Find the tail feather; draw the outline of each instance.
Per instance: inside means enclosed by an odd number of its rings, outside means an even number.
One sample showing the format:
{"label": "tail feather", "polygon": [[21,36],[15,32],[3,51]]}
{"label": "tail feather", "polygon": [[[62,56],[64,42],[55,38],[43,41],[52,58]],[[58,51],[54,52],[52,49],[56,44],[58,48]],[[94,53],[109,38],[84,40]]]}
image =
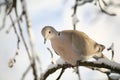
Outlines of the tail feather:
{"label": "tail feather", "polygon": [[100,52],[98,53],[92,57],[97,60],[101,58],[103,58],[109,60],[111,60],[109,58],[105,56],[102,52]]}
{"label": "tail feather", "polygon": [[104,58],[109,60],[102,52],[105,48],[105,46],[101,44],[97,44],[99,45],[99,48],[98,53],[100,54],[100,58]]}
{"label": "tail feather", "polygon": [[102,52],[105,48],[105,46],[101,44],[98,44],[99,49],[98,52]]}

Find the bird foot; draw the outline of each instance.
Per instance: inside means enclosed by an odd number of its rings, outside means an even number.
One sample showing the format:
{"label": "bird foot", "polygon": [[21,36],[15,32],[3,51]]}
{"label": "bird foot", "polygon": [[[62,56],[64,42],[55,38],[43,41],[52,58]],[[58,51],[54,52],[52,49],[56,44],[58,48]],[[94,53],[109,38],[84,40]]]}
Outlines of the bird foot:
{"label": "bird foot", "polygon": [[75,66],[71,64],[67,64],[67,66],[71,68],[71,67],[74,68]]}
{"label": "bird foot", "polygon": [[78,60],[76,63],[76,65],[80,65],[81,60]]}

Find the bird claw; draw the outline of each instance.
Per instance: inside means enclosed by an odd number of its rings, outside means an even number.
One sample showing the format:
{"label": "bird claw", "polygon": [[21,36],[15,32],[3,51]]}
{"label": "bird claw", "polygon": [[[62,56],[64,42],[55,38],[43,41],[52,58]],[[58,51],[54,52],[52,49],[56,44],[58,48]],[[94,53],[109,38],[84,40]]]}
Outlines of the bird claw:
{"label": "bird claw", "polygon": [[71,64],[67,64],[67,66],[71,68],[71,67],[74,68],[75,66]]}

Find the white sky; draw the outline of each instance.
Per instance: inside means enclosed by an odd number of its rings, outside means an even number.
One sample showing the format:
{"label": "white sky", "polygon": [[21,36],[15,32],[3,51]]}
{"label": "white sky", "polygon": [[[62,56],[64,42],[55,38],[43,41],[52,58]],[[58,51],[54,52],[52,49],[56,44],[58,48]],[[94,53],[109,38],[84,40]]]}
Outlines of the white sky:
{"label": "white sky", "polygon": [[[48,45],[50,48],[49,41],[45,46],[43,43],[43,38],[41,35],[41,30],[45,25],[49,25],[54,26],[57,30],[72,29],[73,29],[71,20],[72,21],[71,17],[72,13],[71,7],[73,6],[74,2],[73,0],[67,0],[67,2],[64,0],[27,0],[28,11],[32,22],[32,26],[35,37],[35,46],[37,50],[42,61],[42,66],[44,70],[48,68],[47,67],[50,63],[50,55],[46,48]],[[119,51],[120,43],[120,35],[119,37],[120,31],[120,27],[119,29],[120,21],[120,15],[119,15],[116,17],[111,17],[107,15],[103,14],[99,11],[99,8],[91,4],[87,4],[87,5],[81,7],[80,6],[77,14],[80,21],[77,26],[77,29],[85,32],[86,33],[93,39],[97,42],[102,44],[106,46],[107,47],[109,47],[113,41],[115,44],[115,59],[118,63],[120,60],[120,49]],[[25,50],[22,44],[20,46],[20,53],[17,57],[16,59],[17,61],[13,68],[8,68],[8,64],[9,58],[13,56],[15,51],[16,45],[16,37],[13,31],[11,31],[9,35],[5,34],[5,29],[2,31],[0,31],[0,80],[10,80],[8,79],[15,80],[19,80],[21,77],[23,72],[24,72],[28,65],[28,58],[26,54]],[[97,71],[93,71],[82,67],[80,68],[82,80],[102,80],[106,78],[105,74],[103,74]],[[61,79],[62,80],[67,80],[65,79],[74,80],[78,77],[74,74],[76,73],[72,73],[73,70],[71,69],[67,69],[63,75]],[[52,80],[57,78],[55,77],[58,76],[58,72],[60,71],[57,71],[57,72],[49,77],[48,80]],[[33,80],[32,76],[30,75],[33,73],[31,73],[27,75],[26,80]],[[111,53],[106,50],[104,52],[106,56],[110,57]],[[57,59],[59,57],[55,55],[55,59]],[[9,27],[9,20],[7,21],[8,23],[7,24]],[[1,23],[1,18],[0,21]],[[6,29],[8,28],[7,26]]]}

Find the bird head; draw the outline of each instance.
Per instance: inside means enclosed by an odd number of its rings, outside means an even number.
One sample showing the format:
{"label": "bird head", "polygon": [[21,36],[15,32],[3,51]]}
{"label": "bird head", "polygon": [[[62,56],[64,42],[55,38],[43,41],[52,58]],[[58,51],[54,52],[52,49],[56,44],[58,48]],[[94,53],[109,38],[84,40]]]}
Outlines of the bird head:
{"label": "bird head", "polygon": [[58,32],[52,27],[50,26],[45,26],[42,30],[41,32],[43,37],[44,37],[44,45],[46,42],[48,38],[49,40],[55,37]]}

